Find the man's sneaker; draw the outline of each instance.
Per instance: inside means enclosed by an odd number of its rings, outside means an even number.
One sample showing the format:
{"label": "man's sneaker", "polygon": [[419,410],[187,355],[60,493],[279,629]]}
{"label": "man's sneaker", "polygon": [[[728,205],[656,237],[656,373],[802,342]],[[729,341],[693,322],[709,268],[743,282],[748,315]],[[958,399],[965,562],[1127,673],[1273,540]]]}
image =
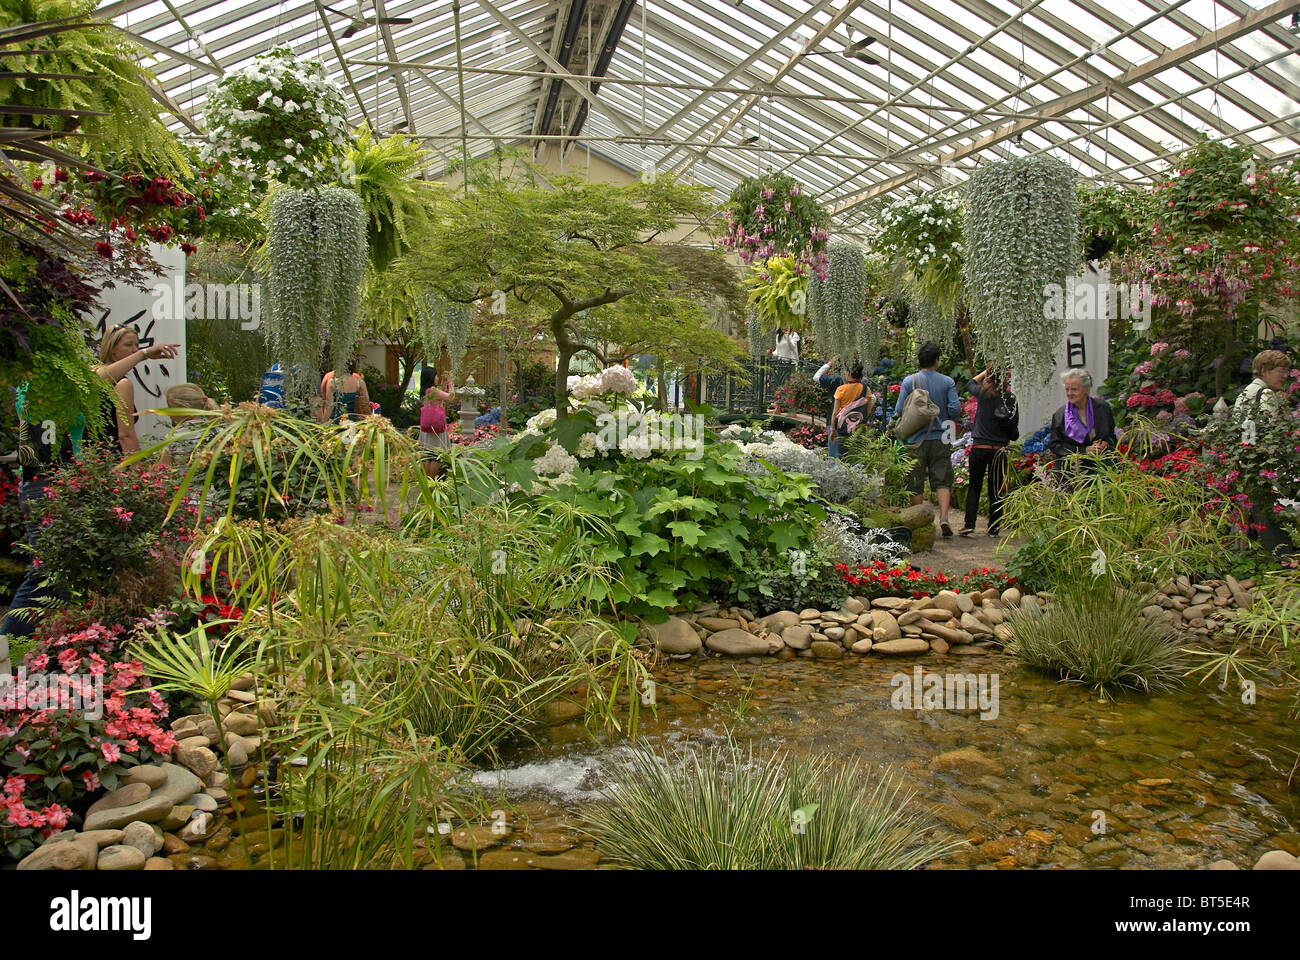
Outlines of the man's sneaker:
{"label": "man's sneaker", "polygon": [[951,538],[953,534],[952,528],[948,520],[942,520],[940,523],[940,527],[943,537],[947,538]]}
{"label": "man's sneaker", "polygon": [[976,532],[974,527],[968,526],[958,531],[959,535],[963,537],[968,537]]}

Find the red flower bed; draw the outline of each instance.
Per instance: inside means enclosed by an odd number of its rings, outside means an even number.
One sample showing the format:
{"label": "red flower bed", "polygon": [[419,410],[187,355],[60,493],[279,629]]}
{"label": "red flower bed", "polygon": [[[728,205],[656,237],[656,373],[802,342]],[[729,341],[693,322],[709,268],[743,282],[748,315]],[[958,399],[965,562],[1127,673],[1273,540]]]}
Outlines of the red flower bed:
{"label": "red flower bed", "polygon": [[877,560],[870,566],[851,567],[845,564],[837,564],[836,569],[847,583],[858,589],[857,595],[869,598],[896,595],[909,595],[914,598],[930,596],[949,587],[951,580],[945,573],[925,568],[920,571],[904,565],[893,565]]}

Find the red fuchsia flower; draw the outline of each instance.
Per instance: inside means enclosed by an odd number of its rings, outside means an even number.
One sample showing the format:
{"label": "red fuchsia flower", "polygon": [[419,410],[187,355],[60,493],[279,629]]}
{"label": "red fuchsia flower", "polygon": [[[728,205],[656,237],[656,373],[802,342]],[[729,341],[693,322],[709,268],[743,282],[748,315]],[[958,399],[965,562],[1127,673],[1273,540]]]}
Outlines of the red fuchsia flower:
{"label": "red fuchsia flower", "polygon": [[197,252],[197,246],[187,242],[181,243],[181,250],[187,257]]}
{"label": "red fuchsia flower", "polygon": [[42,190],[45,185],[40,177],[36,177],[31,181],[31,185],[34,191],[38,192]]}
{"label": "red fuchsia flower", "polygon": [[113,246],[109,243],[105,241],[97,241],[94,246],[97,254],[103,258],[111,258],[113,254],[114,250]]}

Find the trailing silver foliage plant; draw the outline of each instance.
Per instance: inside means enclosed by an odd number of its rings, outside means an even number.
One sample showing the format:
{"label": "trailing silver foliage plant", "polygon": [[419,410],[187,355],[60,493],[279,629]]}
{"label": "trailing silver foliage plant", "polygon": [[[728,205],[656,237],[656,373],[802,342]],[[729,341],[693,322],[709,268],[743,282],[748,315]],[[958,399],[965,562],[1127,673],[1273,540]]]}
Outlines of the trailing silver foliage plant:
{"label": "trailing silver foliage plant", "polygon": [[447,346],[450,362],[450,367],[453,377],[459,372],[460,366],[466,352],[472,324],[472,312],[469,305],[458,303],[448,303],[446,309],[446,328]]}
{"label": "trailing silver foliage plant", "polygon": [[774,340],[772,334],[764,330],[760,319],[756,310],[752,309],[747,313],[746,324],[750,357],[757,359],[763,357],[769,349],[774,349]]}
{"label": "trailing silver foliage plant", "polygon": [[852,242],[834,242],[829,245],[828,266],[825,280],[814,275],[809,278],[808,308],[812,327],[825,351],[848,362],[858,354],[860,332],[863,324],[868,286],[864,251]]}
{"label": "trailing silver foliage plant", "polygon": [[1048,284],[1063,284],[1082,264],[1078,230],[1078,206],[1073,172],[1067,164],[1043,155],[980,166],[968,180],[964,270],[967,300],[972,314],[977,352],[984,364],[1009,372],[1017,383],[1043,383],[1051,374],[1053,354],[1065,330],[1066,319],[1051,319],[1045,307]]}
{"label": "trailing silver foliage plant", "polygon": [[943,309],[932,300],[923,298],[909,302],[908,325],[912,331],[914,340],[917,346],[931,340],[946,350],[952,342],[956,331],[956,319],[955,312]]}
{"label": "trailing silver foliage plant", "polygon": [[271,200],[266,248],[266,279],[268,308],[265,318],[265,333],[276,360],[285,366],[288,390],[295,396],[306,397],[315,391],[315,373],[322,345],[328,343],[334,368],[344,370],[358,340],[360,288],[367,262],[364,209],[355,191],[332,186],[316,191],[283,189]]}

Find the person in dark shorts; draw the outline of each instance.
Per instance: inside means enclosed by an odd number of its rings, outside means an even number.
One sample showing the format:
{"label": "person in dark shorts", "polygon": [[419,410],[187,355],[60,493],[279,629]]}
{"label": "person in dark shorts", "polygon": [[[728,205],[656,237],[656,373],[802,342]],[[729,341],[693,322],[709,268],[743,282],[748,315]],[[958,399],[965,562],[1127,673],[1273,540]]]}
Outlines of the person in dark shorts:
{"label": "person in dark shorts", "polygon": [[951,458],[955,430],[947,426],[962,416],[955,383],[951,377],[938,372],[937,367],[941,351],[937,344],[928,340],[918,350],[918,371],[903,380],[893,414],[896,419],[900,415],[909,396],[916,389],[925,389],[941,412],[927,426],[903,439],[914,463],[906,485],[913,495],[912,503],[917,506],[924,501],[925,486],[927,479],[938,503],[940,528],[944,537],[952,537],[949,515],[954,474]]}

